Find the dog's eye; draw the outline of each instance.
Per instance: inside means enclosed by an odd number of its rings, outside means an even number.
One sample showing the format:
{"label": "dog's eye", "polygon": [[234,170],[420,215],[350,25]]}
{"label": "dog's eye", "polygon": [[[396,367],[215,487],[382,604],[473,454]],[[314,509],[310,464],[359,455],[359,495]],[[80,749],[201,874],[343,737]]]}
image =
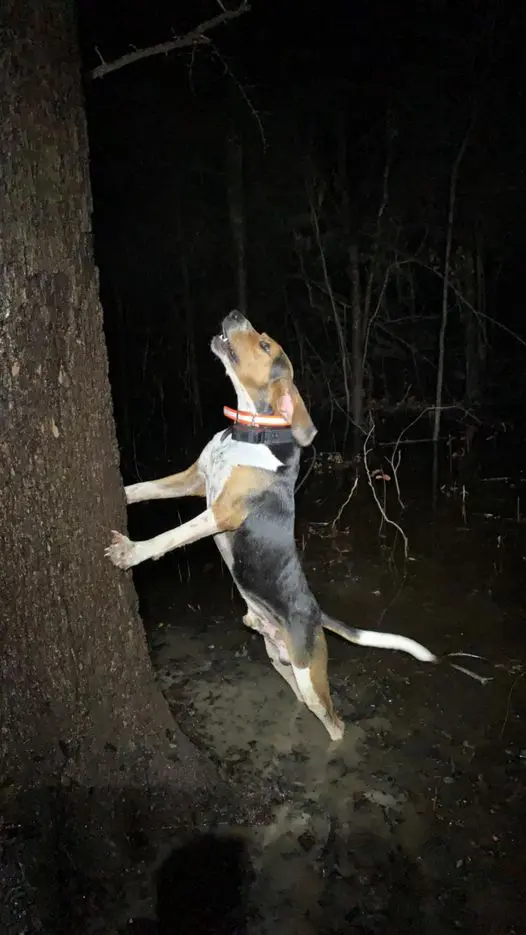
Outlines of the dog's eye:
{"label": "dog's eye", "polygon": [[265,353],[270,354],[271,350],[271,346],[269,342],[264,340],[263,340],[261,341],[260,342],[260,347]]}

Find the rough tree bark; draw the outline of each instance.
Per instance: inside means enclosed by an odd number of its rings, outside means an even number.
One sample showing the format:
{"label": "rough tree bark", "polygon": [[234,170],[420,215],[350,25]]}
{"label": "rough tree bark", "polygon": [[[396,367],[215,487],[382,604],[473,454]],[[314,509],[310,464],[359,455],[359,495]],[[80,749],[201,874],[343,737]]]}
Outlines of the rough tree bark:
{"label": "rough tree bark", "polygon": [[[126,518],[112,413],[97,277],[92,254],[88,149],[72,3],[62,0],[35,4],[22,0],[4,0],[2,18],[0,126],[4,155],[0,163],[0,680],[0,789],[21,790],[23,820],[45,824],[47,814],[58,836],[70,830],[68,842],[48,841],[51,864],[65,851],[66,871],[104,874],[119,849],[103,825],[123,804],[122,791],[164,781],[186,799],[211,778],[178,731],[154,679],[131,579],[115,570],[102,554],[111,528],[124,528]],[[67,898],[67,882],[49,868],[49,901]],[[169,738],[175,748],[172,762],[166,759]],[[38,791],[40,799],[26,799],[29,786]],[[79,920],[69,931],[84,931]]]}

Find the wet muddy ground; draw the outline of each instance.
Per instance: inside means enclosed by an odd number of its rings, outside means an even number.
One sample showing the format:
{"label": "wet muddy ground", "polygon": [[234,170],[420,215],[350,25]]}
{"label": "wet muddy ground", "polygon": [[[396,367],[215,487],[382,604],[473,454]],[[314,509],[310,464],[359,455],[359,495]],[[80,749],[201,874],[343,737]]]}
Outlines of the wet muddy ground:
{"label": "wet muddy ground", "polygon": [[[526,782],[526,615],[522,590],[526,565],[526,531],[519,508],[521,487],[481,480],[468,496],[452,483],[444,484],[436,516],[412,476],[401,477],[405,511],[400,514],[393,485],[385,491],[387,513],[401,523],[410,541],[408,562],[363,483],[335,526],[330,525],[350,491],[352,478],[343,467],[310,476],[298,503],[298,539],[311,585],[326,610],[350,624],[405,633],[440,653],[463,651],[483,654],[490,662],[465,661],[491,681],[483,685],[446,666],[426,666],[400,653],[359,649],[329,635],[330,679],[337,707],[347,726],[343,741],[336,745],[269,664],[261,638],[241,626],[243,607],[210,542],[196,546],[136,574],[154,665],[181,729],[218,764],[223,778],[258,792],[270,803],[269,820],[255,827],[233,827],[224,814],[203,846],[190,843],[184,918],[172,931],[304,935],[333,932],[438,935],[453,933],[504,935],[526,932],[526,831],[524,790]],[[217,901],[216,929],[200,921],[202,908]],[[155,532],[168,527],[166,505],[154,517]],[[383,483],[375,490],[384,504]],[[154,915],[147,905],[141,915]]]}

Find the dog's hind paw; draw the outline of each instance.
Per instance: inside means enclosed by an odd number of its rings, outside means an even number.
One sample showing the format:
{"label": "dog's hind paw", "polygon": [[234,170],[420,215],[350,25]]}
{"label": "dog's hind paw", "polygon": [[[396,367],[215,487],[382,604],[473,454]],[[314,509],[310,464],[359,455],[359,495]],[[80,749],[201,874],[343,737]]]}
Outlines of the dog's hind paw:
{"label": "dog's hind paw", "polygon": [[112,532],[112,544],[105,549],[105,554],[115,566],[124,569],[129,569],[140,561],[136,544],[126,536],[114,530]]}
{"label": "dog's hind paw", "polygon": [[339,717],[335,716],[333,721],[331,724],[325,725],[332,742],[338,742],[342,740],[345,732],[345,726],[343,721]]}

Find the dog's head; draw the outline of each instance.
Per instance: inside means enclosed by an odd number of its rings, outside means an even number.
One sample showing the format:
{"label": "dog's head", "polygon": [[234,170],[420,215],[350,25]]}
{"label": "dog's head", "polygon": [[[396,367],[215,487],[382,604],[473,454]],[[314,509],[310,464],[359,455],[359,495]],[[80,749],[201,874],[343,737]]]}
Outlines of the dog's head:
{"label": "dog's head", "polygon": [[223,321],[221,334],[214,337],[211,344],[212,351],[223,363],[237,393],[239,409],[262,414],[272,413],[283,417],[290,425],[294,438],[300,446],[305,447],[311,443],[317,432],[304,403],[293,381],[293,368],[289,359],[279,344],[265,333],[259,334],[239,311],[232,311]]}

